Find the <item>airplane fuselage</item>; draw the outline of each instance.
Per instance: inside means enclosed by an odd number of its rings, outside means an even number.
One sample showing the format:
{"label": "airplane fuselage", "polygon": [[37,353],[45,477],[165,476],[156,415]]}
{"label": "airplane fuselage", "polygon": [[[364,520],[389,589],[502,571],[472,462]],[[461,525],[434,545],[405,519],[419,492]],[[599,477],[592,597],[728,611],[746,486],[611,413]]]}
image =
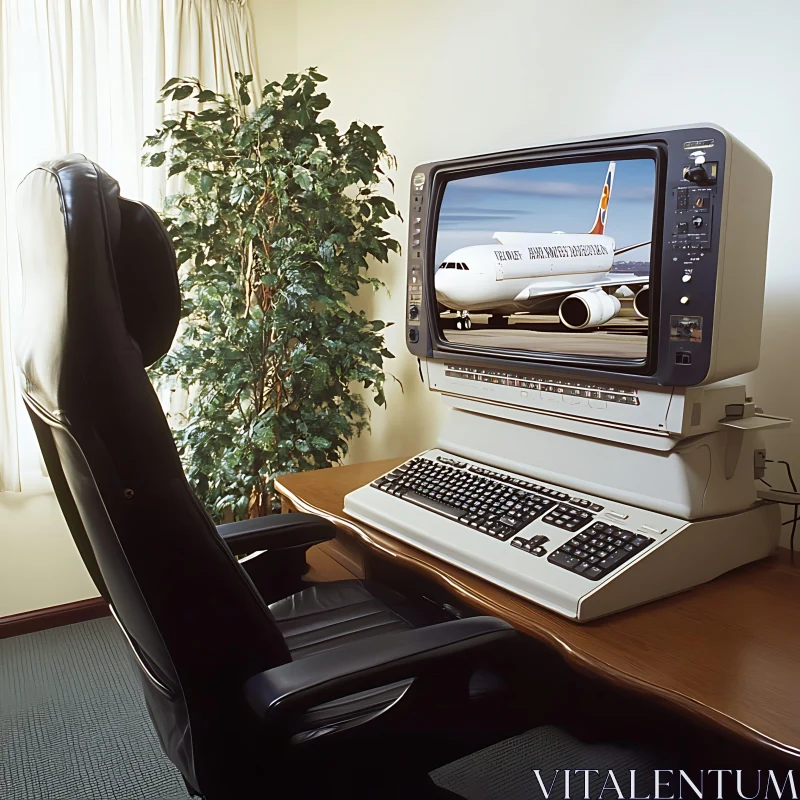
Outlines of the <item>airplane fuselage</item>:
{"label": "airplane fuselage", "polygon": [[438,302],[454,310],[508,314],[523,311],[549,312],[556,302],[554,292],[568,292],[574,287],[584,287],[588,283],[602,283],[614,264],[615,241],[612,237],[594,234],[539,233],[504,233],[496,235],[503,243],[471,246],[457,250],[447,256],[434,277]]}

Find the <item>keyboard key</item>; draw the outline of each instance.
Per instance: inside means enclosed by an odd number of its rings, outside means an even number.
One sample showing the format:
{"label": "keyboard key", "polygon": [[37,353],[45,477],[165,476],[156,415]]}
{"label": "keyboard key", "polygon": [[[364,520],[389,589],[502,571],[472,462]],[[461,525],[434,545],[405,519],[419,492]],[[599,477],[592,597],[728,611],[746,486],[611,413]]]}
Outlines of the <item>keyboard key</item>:
{"label": "keyboard key", "polygon": [[453,508],[434,499],[429,498],[419,494],[411,490],[405,490],[402,494],[402,499],[428,509],[434,512],[442,515],[450,519],[457,520],[466,514],[463,510]]}
{"label": "keyboard key", "polygon": [[598,562],[597,567],[598,567],[604,570],[611,570],[631,557],[631,554],[623,550],[621,550],[612,554]]}
{"label": "keyboard key", "polygon": [[547,558],[549,562],[570,570],[575,566],[580,563],[580,560],[560,551],[556,551]]}
{"label": "keyboard key", "polygon": [[493,531],[496,538],[506,541],[514,535],[515,531],[514,529],[504,525],[496,525]]}
{"label": "keyboard key", "polygon": [[584,576],[592,580],[597,580],[605,574],[603,570],[598,568],[597,566],[591,566],[581,574]]}

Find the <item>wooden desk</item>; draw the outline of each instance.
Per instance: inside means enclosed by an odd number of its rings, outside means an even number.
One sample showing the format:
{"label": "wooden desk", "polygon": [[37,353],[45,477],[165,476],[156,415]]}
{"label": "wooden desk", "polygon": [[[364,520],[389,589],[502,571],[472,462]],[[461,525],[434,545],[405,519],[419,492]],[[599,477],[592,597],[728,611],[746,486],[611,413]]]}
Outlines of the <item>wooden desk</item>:
{"label": "wooden desk", "polygon": [[505,619],[522,632],[556,649],[572,666],[630,690],[638,691],[752,744],[800,763],[800,555],[792,566],[788,550],[782,549],[773,558],[746,566],[690,591],[588,623],[572,622],[343,515],[343,497],[406,459],[394,459],[283,476],[275,482],[287,509],[320,514],[339,526],[337,560],[355,574],[360,570],[357,545],[436,580],[475,609]]}

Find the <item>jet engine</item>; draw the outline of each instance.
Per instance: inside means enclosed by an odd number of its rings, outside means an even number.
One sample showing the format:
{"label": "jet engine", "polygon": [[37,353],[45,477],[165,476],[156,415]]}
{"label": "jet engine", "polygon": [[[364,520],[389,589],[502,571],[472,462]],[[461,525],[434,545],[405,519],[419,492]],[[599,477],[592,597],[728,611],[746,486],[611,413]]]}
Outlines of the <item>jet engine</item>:
{"label": "jet engine", "polygon": [[607,294],[601,287],[576,293],[565,298],[559,306],[559,318],[566,327],[573,329],[582,329],[601,325],[609,321],[620,312],[620,301],[616,296]]}
{"label": "jet engine", "polygon": [[650,302],[649,289],[649,285],[645,285],[634,295],[633,306],[634,310],[638,316],[644,319],[647,319],[649,315],[649,306]]}

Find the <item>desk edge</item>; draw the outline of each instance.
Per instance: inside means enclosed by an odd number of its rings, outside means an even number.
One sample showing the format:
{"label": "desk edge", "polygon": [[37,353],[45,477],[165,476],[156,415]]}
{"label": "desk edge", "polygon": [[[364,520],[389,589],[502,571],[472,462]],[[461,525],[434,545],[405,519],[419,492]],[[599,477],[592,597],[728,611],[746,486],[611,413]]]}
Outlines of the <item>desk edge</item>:
{"label": "desk edge", "polygon": [[[622,687],[657,700],[671,707],[676,706],[684,712],[697,718],[716,729],[721,729],[760,746],[793,758],[800,758],[800,749],[781,743],[760,731],[681,693],[669,690],[630,674],[608,664],[563,640],[558,634],[538,626],[531,627],[519,613],[503,613],[503,618],[515,627],[523,629],[525,633],[554,646],[557,652],[569,663],[576,668],[595,677],[600,676]],[[275,489],[301,512],[315,514],[332,522],[339,528],[349,531],[373,550],[378,551],[393,559],[398,559],[411,564],[458,594],[481,606],[492,605],[489,601],[456,579],[441,572],[431,565],[412,556],[392,551],[370,536],[368,527],[350,519],[327,512],[300,498],[281,483],[280,478],[275,479]]]}

